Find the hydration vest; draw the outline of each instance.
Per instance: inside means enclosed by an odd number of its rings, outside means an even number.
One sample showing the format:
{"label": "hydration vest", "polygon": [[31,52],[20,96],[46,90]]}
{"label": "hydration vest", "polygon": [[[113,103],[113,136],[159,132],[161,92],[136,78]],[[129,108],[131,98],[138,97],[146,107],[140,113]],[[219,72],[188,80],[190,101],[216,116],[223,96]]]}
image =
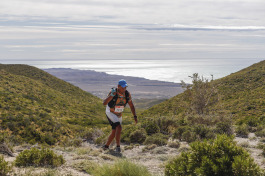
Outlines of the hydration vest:
{"label": "hydration vest", "polygon": [[[116,90],[116,94],[113,98],[108,104],[109,107],[112,108],[116,105],[116,102],[118,98],[118,95],[117,88],[115,88]],[[125,107],[129,100],[129,92],[126,90],[125,89],[125,94],[126,102],[124,106]]]}

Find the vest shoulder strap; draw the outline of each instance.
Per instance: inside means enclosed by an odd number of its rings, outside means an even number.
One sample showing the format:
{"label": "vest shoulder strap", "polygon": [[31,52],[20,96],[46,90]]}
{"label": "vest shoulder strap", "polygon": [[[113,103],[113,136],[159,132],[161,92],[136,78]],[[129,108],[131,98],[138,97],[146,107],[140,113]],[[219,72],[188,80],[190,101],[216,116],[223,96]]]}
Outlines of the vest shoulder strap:
{"label": "vest shoulder strap", "polygon": [[[117,87],[116,90],[116,94],[108,104],[109,107],[112,108],[116,105],[116,102],[118,98]],[[125,107],[127,103],[128,103],[129,99],[129,93],[126,89],[125,94],[126,100]]]}

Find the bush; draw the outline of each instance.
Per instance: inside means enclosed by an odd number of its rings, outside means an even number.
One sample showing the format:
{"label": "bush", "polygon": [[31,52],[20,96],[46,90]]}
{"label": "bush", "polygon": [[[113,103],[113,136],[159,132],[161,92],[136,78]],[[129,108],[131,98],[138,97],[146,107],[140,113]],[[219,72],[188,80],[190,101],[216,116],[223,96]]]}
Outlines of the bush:
{"label": "bush", "polygon": [[199,139],[211,139],[215,137],[215,134],[213,134],[212,130],[208,127],[205,125],[197,124],[199,125],[195,125],[194,128],[193,132],[194,132]]}
{"label": "bush", "polygon": [[261,137],[265,137],[265,126],[259,126],[257,129],[258,130],[254,133],[258,136]]}
{"label": "bush", "polygon": [[182,83],[182,87],[185,89],[187,89],[186,92],[187,93],[190,104],[189,106],[190,110],[197,114],[201,115],[202,114],[206,114],[210,111],[209,110],[210,105],[217,103],[219,101],[218,98],[218,90],[215,86],[213,83],[212,85],[213,77],[211,81],[210,81],[202,76],[199,76],[198,73],[194,73],[193,76],[189,76],[192,78],[192,85],[187,85],[183,80]]}
{"label": "bush", "polygon": [[103,165],[102,167],[98,167],[98,168],[94,170],[92,175],[97,176],[151,176],[151,175],[146,168],[137,164],[131,162],[127,160],[119,160],[121,161],[117,161],[114,165]]}
{"label": "bush", "polygon": [[169,117],[165,116],[166,117],[156,117],[155,120],[159,128],[161,133],[166,134],[171,134],[173,129],[175,129],[177,126],[177,118],[176,118],[173,116]]}
{"label": "bush", "polygon": [[155,134],[151,135],[153,136],[148,136],[145,141],[144,144],[146,145],[153,144],[157,144],[159,146],[166,145],[168,140],[168,136],[164,135],[161,133],[157,133]]}
{"label": "bush", "polygon": [[167,146],[168,144],[168,147],[173,148],[179,148],[180,146],[180,142],[176,141],[170,141],[172,142],[168,142]]}
{"label": "bush", "polygon": [[33,148],[29,150],[25,150],[19,154],[16,158],[15,163],[15,165],[19,167],[22,166],[49,166],[56,167],[61,165],[65,163],[65,161],[62,156],[62,155],[59,156],[55,154],[52,150],[43,148],[40,150],[36,148]]}
{"label": "bush", "polygon": [[146,131],[142,128],[140,129],[139,129],[131,133],[129,137],[130,138],[130,142],[133,143],[138,143],[142,144],[145,140],[147,136]]}
{"label": "bush", "polygon": [[95,142],[96,144],[101,145],[105,144],[108,138],[108,136],[109,135],[106,134],[102,135],[102,136],[97,138]]}
{"label": "bush", "polygon": [[13,147],[15,142],[16,144],[17,142],[16,138],[17,139],[14,135],[7,134],[2,132],[0,134],[0,145],[4,145],[9,149],[10,149],[11,152],[14,152]]}
{"label": "bush", "polygon": [[150,118],[150,117],[145,119],[141,126],[141,127],[145,129],[148,135],[151,135],[156,133],[171,134],[173,129],[175,129],[177,127],[178,119],[173,116],[169,117],[170,116],[166,116],[164,117],[158,117]]}
{"label": "bush", "polygon": [[142,125],[142,126],[146,131],[148,135],[153,135],[151,134],[159,133],[160,131],[160,129],[156,121],[154,120],[156,119],[147,119]]}
{"label": "bush", "polygon": [[243,124],[236,127],[236,135],[242,137],[247,138],[249,133],[248,126],[249,125]]}
{"label": "bush", "polygon": [[69,140],[69,142],[68,146],[79,147],[82,145],[83,141],[81,138],[76,138]]}
{"label": "bush", "polygon": [[97,138],[98,138],[104,134],[104,133],[101,129],[97,128],[93,128],[93,129],[84,130],[81,134],[81,137],[86,140],[89,141],[95,142]]}
{"label": "bush", "polygon": [[259,167],[254,161],[252,158],[245,158],[242,156],[236,156],[232,165],[232,168],[234,175],[239,176],[254,176],[263,175]]}
{"label": "bush", "polygon": [[80,172],[85,172],[89,174],[92,174],[93,170],[95,170],[98,166],[99,168],[98,164],[97,164],[94,162],[86,160],[82,160],[82,161],[75,162],[73,165],[73,167],[77,170],[82,171]]}
{"label": "bush", "polygon": [[218,122],[216,126],[215,132],[219,134],[221,134],[232,135],[233,133],[232,125],[229,121],[226,121],[222,122]]}
{"label": "bush", "polygon": [[181,139],[189,143],[195,141],[196,139],[196,134],[190,131],[185,131],[182,135]]}
{"label": "bush", "polygon": [[179,139],[181,141],[192,142],[196,140],[197,138],[196,133],[192,132],[196,130],[191,128],[192,127],[186,126],[181,126],[177,128],[173,134],[173,138],[175,139]]}
{"label": "bush", "polygon": [[81,147],[83,142],[84,141],[80,138],[72,138],[74,139],[67,137],[65,139],[61,140],[61,143],[60,144],[65,147]]}
{"label": "bush", "polygon": [[184,132],[189,131],[191,131],[191,128],[188,126],[181,126],[177,128],[173,134],[173,138],[176,139],[183,140],[182,136]]}
{"label": "bush", "polygon": [[121,142],[130,143],[131,139],[130,141],[130,137],[131,133],[132,133],[140,128],[139,127],[138,125],[126,125],[128,126],[124,126],[123,129],[124,129],[121,134]]}
{"label": "bush", "polygon": [[258,165],[257,165],[246,151],[241,147],[237,146],[235,142],[233,141],[233,137],[229,137],[225,135],[218,135],[216,139],[202,142],[195,142],[191,144],[191,150],[182,154],[171,161],[166,165],[165,172],[165,176],[186,175],[221,175],[236,176],[241,174],[246,175],[253,175],[257,176],[262,175],[262,172]]}
{"label": "bush", "polygon": [[8,174],[12,169],[12,166],[9,165],[8,162],[5,161],[3,156],[1,154],[0,157],[0,175],[2,176],[3,174],[3,176]]}

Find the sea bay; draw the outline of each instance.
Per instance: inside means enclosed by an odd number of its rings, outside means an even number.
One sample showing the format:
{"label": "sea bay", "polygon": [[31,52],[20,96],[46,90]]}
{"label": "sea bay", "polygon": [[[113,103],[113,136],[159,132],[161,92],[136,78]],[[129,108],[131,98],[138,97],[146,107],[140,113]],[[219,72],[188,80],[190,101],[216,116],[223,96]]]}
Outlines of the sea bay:
{"label": "sea bay", "polygon": [[194,73],[198,73],[208,79],[211,79],[211,74],[216,79],[224,77],[230,74],[238,71],[262,60],[264,60],[259,58],[253,59],[179,59],[175,60],[171,59],[159,60],[96,60],[73,60],[64,60],[66,61],[58,60],[29,60],[19,61],[11,60],[13,61],[0,60],[0,63],[5,64],[26,64],[30,65],[35,66],[42,69],[53,68],[69,68],[83,70],[92,70],[100,72],[104,72],[110,74],[129,76],[140,77],[147,78],[145,79],[164,81],[179,83],[183,80],[189,83],[191,82],[190,76]]}

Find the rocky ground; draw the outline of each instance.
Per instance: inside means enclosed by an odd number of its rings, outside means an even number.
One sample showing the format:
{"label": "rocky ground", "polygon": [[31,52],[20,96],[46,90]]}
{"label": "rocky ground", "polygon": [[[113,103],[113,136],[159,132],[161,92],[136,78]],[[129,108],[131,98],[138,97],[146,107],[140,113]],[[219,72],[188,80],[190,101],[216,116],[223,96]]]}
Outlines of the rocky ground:
{"label": "rocky ground", "polygon": [[[189,147],[187,143],[182,142],[178,148],[173,148],[177,146],[162,146],[162,147],[154,145],[149,146],[139,145],[122,145],[122,152],[118,153],[114,151],[114,146],[109,150],[103,151],[100,146],[88,142],[84,142],[81,147],[69,147],[65,148],[61,147],[55,147],[53,150],[58,154],[63,155],[66,161],[64,165],[60,167],[55,169],[49,168],[33,168],[35,167],[20,168],[14,167],[13,175],[63,175],[84,176],[89,174],[84,171],[86,165],[90,162],[101,164],[107,163],[108,164],[114,163],[117,159],[127,159],[136,163],[144,166],[155,176],[162,176],[164,172],[164,166],[167,161],[174,157],[178,155],[183,151],[188,150]],[[259,142],[264,139],[255,137],[254,133],[250,133],[249,138],[244,138],[236,137],[235,141],[240,145],[248,150],[251,154],[251,155],[260,166],[265,170],[265,160],[261,153],[263,151],[257,148]],[[26,145],[14,147],[15,155],[16,156],[22,151],[31,147],[31,146]],[[15,160],[15,157],[5,156],[5,160],[11,162]]]}

